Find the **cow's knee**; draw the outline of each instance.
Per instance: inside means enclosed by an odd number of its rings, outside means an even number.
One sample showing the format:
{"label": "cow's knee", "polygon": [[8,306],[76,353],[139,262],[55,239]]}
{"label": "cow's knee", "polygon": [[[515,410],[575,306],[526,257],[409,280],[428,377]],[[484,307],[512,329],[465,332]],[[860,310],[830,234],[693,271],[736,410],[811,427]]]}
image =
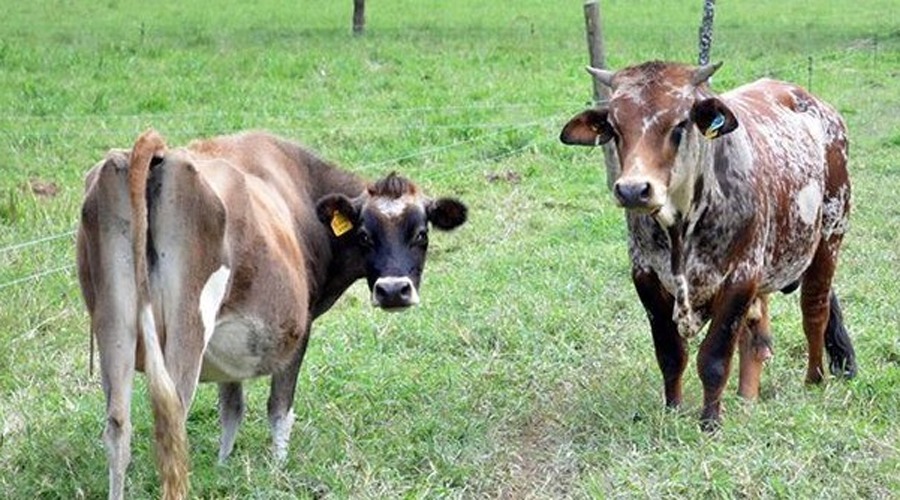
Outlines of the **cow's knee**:
{"label": "cow's knee", "polygon": [[698,363],[698,374],[703,384],[704,388],[719,388],[725,383],[727,376],[727,362],[723,359],[708,359],[708,358]]}
{"label": "cow's knee", "polygon": [[110,415],[107,419],[106,426],[104,432],[104,438],[108,447],[119,447],[123,442],[127,443],[130,438],[132,430],[130,419],[126,416],[116,416]]}

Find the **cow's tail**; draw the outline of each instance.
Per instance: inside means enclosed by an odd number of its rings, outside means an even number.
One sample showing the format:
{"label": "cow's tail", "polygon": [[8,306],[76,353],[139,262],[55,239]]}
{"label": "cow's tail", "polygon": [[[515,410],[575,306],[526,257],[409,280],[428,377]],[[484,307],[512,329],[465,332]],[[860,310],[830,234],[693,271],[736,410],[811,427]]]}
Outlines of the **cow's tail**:
{"label": "cow's tail", "polygon": [[856,376],[857,368],[854,349],[848,333],[844,325],[842,312],[836,295],[833,289],[830,293],[830,312],[825,334],[825,346],[830,362],[830,370],[833,375],[849,378]]}
{"label": "cow's tail", "polygon": [[187,443],[184,408],[172,379],[166,367],[150,297],[147,251],[148,211],[146,191],[151,162],[165,151],[165,143],[159,134],[152,129],[143,133],[137,140],[131,152],[128,179],[130,200],[132,211],[132,237],[137,295],[137,321],[144,347],[145,357],[144,364],[153,409],[155,430],[156,461],[162,485],[162,497],[168,499],[185,498],[189,486]]}

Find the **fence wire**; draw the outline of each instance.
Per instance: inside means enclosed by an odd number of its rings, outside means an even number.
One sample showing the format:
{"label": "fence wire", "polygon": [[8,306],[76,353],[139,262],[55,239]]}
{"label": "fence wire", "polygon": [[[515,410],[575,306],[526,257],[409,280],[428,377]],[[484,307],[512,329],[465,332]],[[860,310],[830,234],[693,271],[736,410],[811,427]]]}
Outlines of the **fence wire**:
{"label": "fence wire", "polygon": [[[489,122],[478,122],[458,124],[425,124],[426,129],[473,129],[494,131],[440,146],[416,150],[402,155],[361,165],[355,169],[365,171],[419,157],[426,157],[485,140],[511,131],[538,127],[561,119],[558,110],[571,110],[573,103],[542,103],[489,103],[470,105],[398,107],[375,107],[302,109],[294,112],[289,116],[251,112],[221,113],[223,112],[104,114],[102,119],[146,120],[231,117],[241,117],[269,123],[283,120],[286,124],[300,117],[324,117],[371,113],[406,113],[541,109],[553,108],[556,113],[526,123],[504,124]],[[847,66],[849,62],[877,49],[877,39],[855,47],[822,54],[789,64],[757,70],[730,68],[731,78],[742,82],[769,75],[798,75],[793,80],[808,86],[814,84],[814,73],[836,67]],[[501,153],[469,162],[455,168],[429,175],[429,180],[438,180],[467,171],[473,167],[516,155],[550,141],[546,138],[527,142],[523,145]],[[30,122],[34,123],[87,121],[101,117],[97,115],[62,115],[41,116],[0,114],[0,121]],[[72,236],[76,231],[72,229],[62,233],[50,235],[0,248],[0,256]],[[31,282],[73,268],[74,263],[38,272],[0,284],[0,290]],[[342,130],[407,130],[415,127],[409,124],[392,126],[360,125],[340,128]],[[877,64],[877,58],[873,56],[872,64]],[[195,131],[182,130],[181,134]],[[55,131],[59,135],[64,135],[63,131]],[[105,126],[103,132],[111,132]],[[291,129],[304,130],[295,126]],[[179,134],[175,129],[171,134]]]}
{"label": "fence wire", "polygon": [[0,284],[0,290],[27,283],[43,278],[47,276],[71,269],[75,267],[75,264],[69,264],[61,266],[55,268],[43,271],[27,276],[23,277],[4,283]]}
{"label": "fence wire", "polygon": [[0,254],[17,251],[36,245],[72,236],[75,234],[75,229],[70,230],[59,234],[43,237],[33,240],[15,244],[0,249]]}
{"label": "fence wire", "polygon": [[[417,150],[394,157],[359,166],[356,170],[370,170],[375,168],[400,162],[408,159],[433,155],[464,146],[480,142],[511,131],[534,128],[554,123],[558,116],[553,115],[532,121],[496,127],[495,131],[470,138],[435,147]],[[472,167],[513,156],[534,147],[540,143],[549,142],[549,138],[544,140],[530,141],[519,147],[472,161],[448,170],[429,175],[429,180],[443,179],[451,175],[458,175],[467,171]],[[13,244],[0,248],[0,255],[14,253],[32,247],[71,237],[76,233],[74,228],[65,232],[41,237],[31,240]],[[0,291],[22,285],[74,268],[76,264],[68,264],[50,269],[38,271],[0,284]]]}

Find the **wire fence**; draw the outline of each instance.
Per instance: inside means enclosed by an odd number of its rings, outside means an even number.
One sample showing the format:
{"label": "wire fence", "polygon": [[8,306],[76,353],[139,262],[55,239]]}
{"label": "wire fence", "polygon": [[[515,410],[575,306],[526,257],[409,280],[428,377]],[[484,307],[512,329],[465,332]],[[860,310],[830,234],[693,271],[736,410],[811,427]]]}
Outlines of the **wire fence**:
{"label": "wire fence", "polygon": [[7,282],[0,284],[0,290],[32,282],[51,275],[64,271],[75,268],[75,264],[73,263],[42,271]]}
{"label": "wire fence", "polygon": [[33,240],[15,244],[6,247],[0,248],[0,254],[18,251],[36,245],[64,238],[69,237],[75,234],[75,230],[73,229],[59,234],[43,237]]}
{"label": "wire fence", "polygon": [[[156,120],[173,117],[189,119],[206,118],[219,118],[225,116],[234,116],[257,120],[278,119],[295,119],[305,117],[325,117],[371,113],[380,115],[391,114],[438,112],[517,110],[541,108],[558,109],[567,104],[563,102],[543,102],[529,103],[491,103],[439,106],[417,106],[409,107],[381,106],[318,108],[293,109],[288,116],[284,113],[268,113],[256,111],[243,111],[227,112],[216,111],[165,113],[118,113],[55,115],[30,115],[12,114],[0,115],[0,120],[13,121],[17,123],[28,120],[35,121],[46,121],[54,123],[76,121],[80,123],[89,118],[145,120]],[[465,124],[457,124],[451,126],[460,127],[470,126]]]}
{"label": "wire fence", "polygon": [[[485,132],[472,137],[433,147],[419,149],[393,157],[359,165],[355,170],[366,171],[416,158],[434,156],[452,150],[475,144],[513,131],[530,129],[557,123],[565,117],[560,111],[568,112],[578,104],[569,102],[504,103],[500,102],[462,105],[397,107],[393,106],[371,107],[308,108],[293,111],[290,115],[241,111],[230,113],[217,111],[186,113],[127,113],[96,115],[87,114],[42,116],[12,114],[0,115],[0,121],[15,122],[26,126],[31,123],[73,124],[102,117],[101,131],[118,134],[111,129],[106,121],[119,119],[140,121],[170,119],[183,120],[231,116],[264,123],[282,123],[292,129],[299,130],[305,128],[290,124],[302,118],[342,116],[371,113],[400,115],[426,112],[445,113],[481,111],[514,111],[551,109],[555,111],[536,120],[513,124],[488,121],[476,121],[465,123],[450,123],[426,124],[427,129],[437,130],[467,129]],[[810,87],[814,86],[816,72],[847,67],[862,56],[870,57],[873,65],[878,63],[878,40],[874,38],[870,41],[863,40],[854,47],[808,57],[804,60],[778,66],[750,69],[730,67],[730,79],[743,82],[766,76],[790,76],[792,80]],[[443,171],[430,173],[429,180],[441,180],[453,175],[459,175],[474,167],[520,154],[527,150],[551,142],[546,136],[542,139],[527,141],[523,144]],[[71,229],[60,233],[42,236],[32,240],[14,243],[0,249],[0,256],[10,254],[71,237],[76,230]],[[74,268],[74,263],[38,271],[0,284],[0,291],[35,281]],[[366,130],[387,131],[408,130],[422,127],[421,122],[392,125],[375,125],[369,124],[341,125],[341,130],[347,132]],[[171,134],[195,132],[193,130],[168,130]],[[44,133],[64,135],[58,128]]]}
{"label": "wire fence", "polygon": [[[549,115],[539,119],[515,124],[495,125],[492,132],[480,134],[470,138],[456,141],[439,146],[412,151],[393,157],[357,166],[355,170],[366,171],[420,157],[434,156],[447,151],[482,142],[502,134],[519,130],[532,129],[554,123],[561,117],[557,115]],[[526,141],[523,145],[465,163],[450,169],[434,173],[428,177],[430,181],[441,180],[452,175],[458,175],[468,172],[473,167],[497,161],[519,154],[540,144],[550,142],[546,135],[543,139]],[[66,231],[0,247],[0,256],[14,254],[40,245],[44,245],[68,238],[71,239],[75,233],[75,228]],[[72,263],[42,270],[35,269],[29,274],[0,283],[0,291],[34,282],[55,274],[74,269],[76,264]]]}

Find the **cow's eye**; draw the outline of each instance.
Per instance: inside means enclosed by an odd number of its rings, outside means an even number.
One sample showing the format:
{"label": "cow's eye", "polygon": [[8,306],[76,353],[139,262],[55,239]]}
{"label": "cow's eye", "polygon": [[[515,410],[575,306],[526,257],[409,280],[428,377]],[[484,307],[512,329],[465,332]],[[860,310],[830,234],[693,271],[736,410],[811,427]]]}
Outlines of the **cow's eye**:
{"label": "cow's eye", "polygon": [[410,246],[421,246],[427,244],[428,240],[428,233],[426,229],[419,229],[415,234],[410,242]]}
{"label": "cow's eye", "polygon": [[671,135],[671,139],[674,145],[677,147],[679,146],[682,140],[688,123],[686,119],[676,125],[673,129]]}
{"label": "cow's eye", "polygon": [[358,233],[358,240],[360,245],[366,248],[372,248],[374,245],[372,238],[368,231],[364,229],[360,229]]}

